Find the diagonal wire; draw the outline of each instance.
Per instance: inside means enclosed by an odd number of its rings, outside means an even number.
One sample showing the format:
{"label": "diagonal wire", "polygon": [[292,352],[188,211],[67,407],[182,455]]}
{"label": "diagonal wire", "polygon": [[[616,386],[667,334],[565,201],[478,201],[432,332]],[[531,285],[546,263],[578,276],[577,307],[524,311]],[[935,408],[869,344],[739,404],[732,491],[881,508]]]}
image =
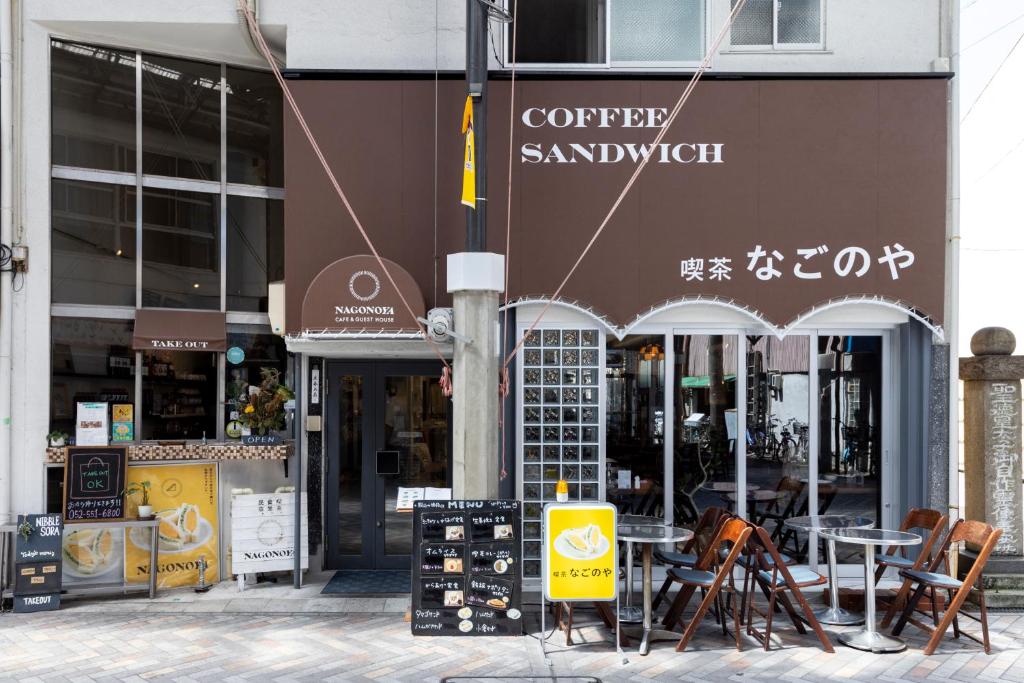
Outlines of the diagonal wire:
{"label": "diagonal wire", "polygon": [[[523,345],[527,337],[532,333],[552,304],[560,295],[562,291],[609,223],[612,217],[654,154],[643,155],[643,157],[589,241],[554,293],[547,301],[538,315],[505,359],[502,368],[507,368]],[[695,88],[704,72],[709,68],[711,61],[739,13],[745,5],[746,0],[738,0],[733,8],[721,30],[703,58],[683,92],[679,97],[664,124],[652,143],[652,150],[660,144]]]}
{"label": "diagonal wire", "polygon": [[416,313],[397,284],[369,236],[339,182],[307,123],[283,76],[247,3],[241,0],[238,5],[257,40],[258,47],[269,64],[278,82],[289,105],[336,193],[341,200],[361,236],[410,315],[416,323],[418,330],[434,351],[443,365],[441,385],[445,395],[451,396],[450,372],[451,367],[436,344],[419,321]]}
{"label": "diagonal wire", "polygon": [[998,33],[1024,18],[1024,14],[1022,14],[1003,24],[989,33],[966,46],[960,49],[957,53],[957,55],[961,55],[966,51],[978,45],[994,35]]}
{"label": "diagonal wire", "polygon": [[1017,39],[1009,51],[995,69],[992,74],[970,106],[965,114],[960,120],[961,125],[966,120],[978,102],[985,93],[1000,71],[1014,52],[1024,39],[1024,32]]}

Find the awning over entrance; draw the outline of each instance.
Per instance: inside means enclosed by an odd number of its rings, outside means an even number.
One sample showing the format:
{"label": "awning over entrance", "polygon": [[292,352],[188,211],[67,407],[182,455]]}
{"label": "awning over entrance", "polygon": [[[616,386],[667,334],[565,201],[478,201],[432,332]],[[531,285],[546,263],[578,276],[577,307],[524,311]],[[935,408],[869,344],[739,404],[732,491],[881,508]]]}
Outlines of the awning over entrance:
{"label": "awning over entrance", "polygon": [[[366,255],[358,255],[338,259],[321,270],[309,285],[304,298],[301,311],[301,329],[304,337],[311,338],[336,336],[340,334],[355,334],[363,337],[400,332],[419,332],[419,324],[415,318],[425,316],[424,299],[419,287],[413,277],[397,263],[383,259],[398,288],[392,285],[375,257]],[[403,298],[413,310],[413,317],[403,303]]]}
{"label": "awning over entrance", "polygon": [[156,349],[198,351],[226,351],[226,316],[224,312],[204,311],[183,311],[160,309],[137,309],[133,339],[133,350],[152,350]]}

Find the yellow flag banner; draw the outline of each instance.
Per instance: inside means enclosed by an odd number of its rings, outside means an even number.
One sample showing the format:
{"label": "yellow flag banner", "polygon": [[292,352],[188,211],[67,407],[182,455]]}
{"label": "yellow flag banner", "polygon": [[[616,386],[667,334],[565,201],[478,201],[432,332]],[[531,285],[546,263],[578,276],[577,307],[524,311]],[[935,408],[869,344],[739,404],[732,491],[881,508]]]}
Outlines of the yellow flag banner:
{"label": "yellow flag banner", "polygon": [[[150,502],[160,523],[158,536],[159,548],[158,587],[163,588],[195,585],[198,580],[199,557],[204,556],[207,562],[206,583],[217,583],[220,574],[217,475],[217,464],[174,464],[176,465],[134,466],[128,468],[128,484],[148,482]],[[125,578],[128,583],[145,583],[150,577],[150,529],[133,527],[126,535],[125,550]],[[139,495],[129,496],[129,509],[133,517],[136,513]]]}
{"label": "yellow flag banner", "polygon": [[462,131],[465,136],[465,146],[461,203],[472,208],[476,209],[476,196],[475,151],[473,127],[473,104],[471,96],[467,96],[464,111],[462,125]]}

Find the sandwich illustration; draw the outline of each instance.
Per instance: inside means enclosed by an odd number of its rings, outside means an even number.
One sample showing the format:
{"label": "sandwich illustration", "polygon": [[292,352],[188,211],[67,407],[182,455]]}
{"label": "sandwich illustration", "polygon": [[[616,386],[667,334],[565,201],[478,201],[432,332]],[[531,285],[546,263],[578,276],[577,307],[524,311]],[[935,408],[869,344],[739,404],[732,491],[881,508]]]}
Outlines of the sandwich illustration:
{"label": "sandwich illustration", "polygon": [[84,575],[91,575],[105,570],[109,567],[114,547],[114,539],[112,531],[108,529],[80,529],[66,535],[63,544],[63,559],[78,573]]}
{"label": "sandwich illustration", "polygon": [[564,556],[576,559],[593,559],[604,555],[610,547],[610,543],[602,534],[598,525],[594,524],[589,524],[583,527],[572,528],[564,530],[555,540],[555,549]]}
{"label": "sandwich illustration", "polygon": [[[155,517],[159,520],[158,535],[161,549],[170,551],[181,550],[187,545],[199,541],[203,519],[196,505],[184,503],[178,507],[161,510],[155,513]],[[132,540],[137,547],[149,548],[148,534],[142,533],[133,533],[140,529],[133,529]]]}

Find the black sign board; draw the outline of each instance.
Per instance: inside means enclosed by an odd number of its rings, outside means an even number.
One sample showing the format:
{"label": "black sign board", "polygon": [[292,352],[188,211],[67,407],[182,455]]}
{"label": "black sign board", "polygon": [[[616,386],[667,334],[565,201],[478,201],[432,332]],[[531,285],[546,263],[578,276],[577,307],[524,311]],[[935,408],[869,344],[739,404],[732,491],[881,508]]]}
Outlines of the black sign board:
{"label": "black sign board", "polygon": [[105,447],[69,447],[65,449],[65,466],[63,514],[66,523],[90,521],[113,521],[125,519],[125,488],[128,446],[110,446]]}
{"label": "black sign board", "polygon": [[29,612],[58,609],[61,586],[61,559],[63,532],[62,518],[58,513],[38,515],[22,515],[18,517],[15,544],[15,561],[14,606],[15,612]]}
{"label": "black sign board", "polygon": [[418,501],[414,503],[412,607],[412,635],[522,635],[521,505],[519,501],[491,500],[458,500],[454,501]]}

